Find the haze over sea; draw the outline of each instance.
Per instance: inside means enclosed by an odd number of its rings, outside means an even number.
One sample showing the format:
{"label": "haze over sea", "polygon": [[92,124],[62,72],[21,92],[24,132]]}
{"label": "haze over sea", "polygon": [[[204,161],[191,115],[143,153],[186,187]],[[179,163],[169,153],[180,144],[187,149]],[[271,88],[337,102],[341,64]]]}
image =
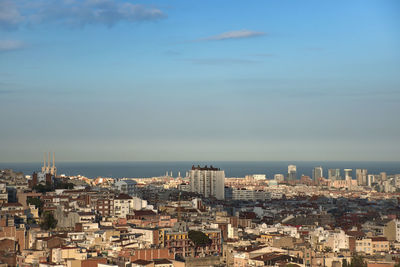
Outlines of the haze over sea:
{"label": "haze over sea", "polygon": [[[367,169],[369,174],[378,174],[383,171],[389,174],[400,174],[400,162],[351,162],[331,161],[327,162],[311,161],[282,161],[276,162],[270,161],[266,162],[242,161],[215,161],[205,162],[201,161],[155,162],[135,161],[133,162],[57,162],[58,174],[73,175],[82,175],[91,178],[99,177],[128,178],[140,178],[162,176],[167,172],[173,172],[173,178],[177,176],[179,171],[183,177],[192,165],[212,165],[226,171],[225,172],[226,177],[243,177],[249,174],[266,174],[268,179],[272,179],[274,174],[280,173],[287,174],[287,165],[292,164],[297,165],[297,173],[299,178],[303,174],[311,176],[312,169],[317,166],[323,166],[325,177],[329,168],[340,168],[343,175],[343,169],[348,168],[353,169],[353,178],[355,178],[355,169],[360,168]],[[21,171],[25,174],[31,174],[40,170],[43,163],[38,162],[36,163],[0,163],[0,169],[10,168],[16,171]]]}

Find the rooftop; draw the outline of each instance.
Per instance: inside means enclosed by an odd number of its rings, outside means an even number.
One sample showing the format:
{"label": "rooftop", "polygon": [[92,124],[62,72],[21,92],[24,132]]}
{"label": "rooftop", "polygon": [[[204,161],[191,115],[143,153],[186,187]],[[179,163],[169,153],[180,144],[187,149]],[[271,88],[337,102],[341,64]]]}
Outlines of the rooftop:
{"label": "rooftop", "polygon": [[197,167],[193,165],[192,164],[192,169],[190,170],[199,170],[214,171],[220,171],[220,168],[216,168],[211,165],[210,166],[209,168],[206,164],[204,167],[200,167],[200,165],[197,166]]}

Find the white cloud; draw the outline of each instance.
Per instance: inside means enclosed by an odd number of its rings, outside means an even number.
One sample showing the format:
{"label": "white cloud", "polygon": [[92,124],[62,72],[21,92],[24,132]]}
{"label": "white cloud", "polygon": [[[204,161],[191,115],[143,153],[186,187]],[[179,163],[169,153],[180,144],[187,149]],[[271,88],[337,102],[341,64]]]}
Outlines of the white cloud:
{"label": "white cloud", "polygon": [[226,32],[216,35],[208,37],[199,40],[205,41],[220,40],[239,39],[255,37],[262,36],[266,34],[267,33],[254,31],[246,30],[238,30],[236,31],[232,31]]}
{"label": "white cloud", "polygon": [[230,58],[205,58],[201,59],[189,59],[189,61],[195,64],[206,65],[223,65],[250,64],[259,63],[259,61],[253,60],[244,59]]}
{"label": "white cloud", "polygon": [[20,49],[24,47],[24,43],[20,41],[16,40],[0,40],[0,52],[15,50],[16,50]]}
{"label": "white cloud", "polygon": [[12,30],[17,28],[21,24],[37,24],[47,22],[59,23],[74,26],[84,26],[92,24],[112,26],[122,21],[132,22],[151,21],[165,18],[166,14],[160,9],[146,5],[139,4],[135,4],[126,1],[110,0],[56,0],[20,1],[0,0],[0,29]]}
{"label": "white cloud", "polygon": [[13,30],[17,28],[19,24],[23,19],[16,5],[13,1],[7,0],[0,0],[0,30]]}

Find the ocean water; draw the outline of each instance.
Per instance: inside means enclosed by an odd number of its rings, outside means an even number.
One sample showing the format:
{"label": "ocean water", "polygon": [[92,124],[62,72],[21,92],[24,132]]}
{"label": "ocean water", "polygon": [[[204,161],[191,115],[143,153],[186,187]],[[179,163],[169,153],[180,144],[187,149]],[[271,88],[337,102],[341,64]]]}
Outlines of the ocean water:
{"label": "ocean water", "polygon": [[[249,174],[266,174],[268,178],[273,178],[273,175],[278,173],[287,174],[287,165],[292,164],[297,165],[297,174],[298,178],[303,174],[311,176],[313,167],[322,166],[324,170],[324,176],[327,176],[328,169],[333,168],[340,168],[342,176],[345,168],[353,169],[353,178],[355,178],[355,169],[360,168],[367,169],[369,174],[378,174],[383,171],[389,174],[400,174],[400,162],[347,162],[331,161],[327,162],[309,161],[274,162],[270,161],[266,162],[244,162],[234,161],[202,162],[180,161],[178,162],[55,162],[58,169],[58,174],[75,175],[83,175],[90,178],[101,177],[105,177],[122,178],[126,177],[133,178],[140,178],[162,176],[168,171],[169,174],[172,170],[173,177],[177,177],[178,171],[183,176],[191,169],[192,165],[212,165],[226,171],[225,172],[226,177],[243,177]],[[31,174],[35,171],[41,171],[42,162],[36,163],[0,163],[0,169],[10,168],[16,171],[21,171],[25,174]]]}

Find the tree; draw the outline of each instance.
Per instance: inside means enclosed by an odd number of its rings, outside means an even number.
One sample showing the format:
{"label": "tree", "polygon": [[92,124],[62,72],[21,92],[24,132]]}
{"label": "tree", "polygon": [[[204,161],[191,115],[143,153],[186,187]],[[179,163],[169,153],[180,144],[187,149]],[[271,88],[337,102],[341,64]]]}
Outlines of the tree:
{"label": "tree", "polygon": [[33,186],[33,190],[37,191],[38,192],[43,194],[44,193],[49,192],[54,190],[52,188],[51,185],[45,184],[47,185],[40,184]]}
{"label": "tree", "polygon": [[200,231],[191,230],[188,232],[188,236],[190,240],[194,243],[195,247],[203,247],[211,244],[212,241],[207,235]]}
{"label": "tree", "polygon": [[350,267],[366,267],[367,265],[362,256],[356,254],[352,256]]}
{"label": "tree", "polygon": [[40,225],[42,229],[47,230],[56,228],[58,222],[54,217],[52,212],[48,212],[48,211],[43,214],[43,216],[42,223]]}
{"label": "tree", "polygon": [[342,267],[348,267],[348,264],[346,259],[343,259],[342,262]]}
{"label": "tree", "polygon": [[55,184],[55,189],[72,189],[74,188],[74,184],[72,183],[66,182],[62,182],[62,181],[60,182]]}

